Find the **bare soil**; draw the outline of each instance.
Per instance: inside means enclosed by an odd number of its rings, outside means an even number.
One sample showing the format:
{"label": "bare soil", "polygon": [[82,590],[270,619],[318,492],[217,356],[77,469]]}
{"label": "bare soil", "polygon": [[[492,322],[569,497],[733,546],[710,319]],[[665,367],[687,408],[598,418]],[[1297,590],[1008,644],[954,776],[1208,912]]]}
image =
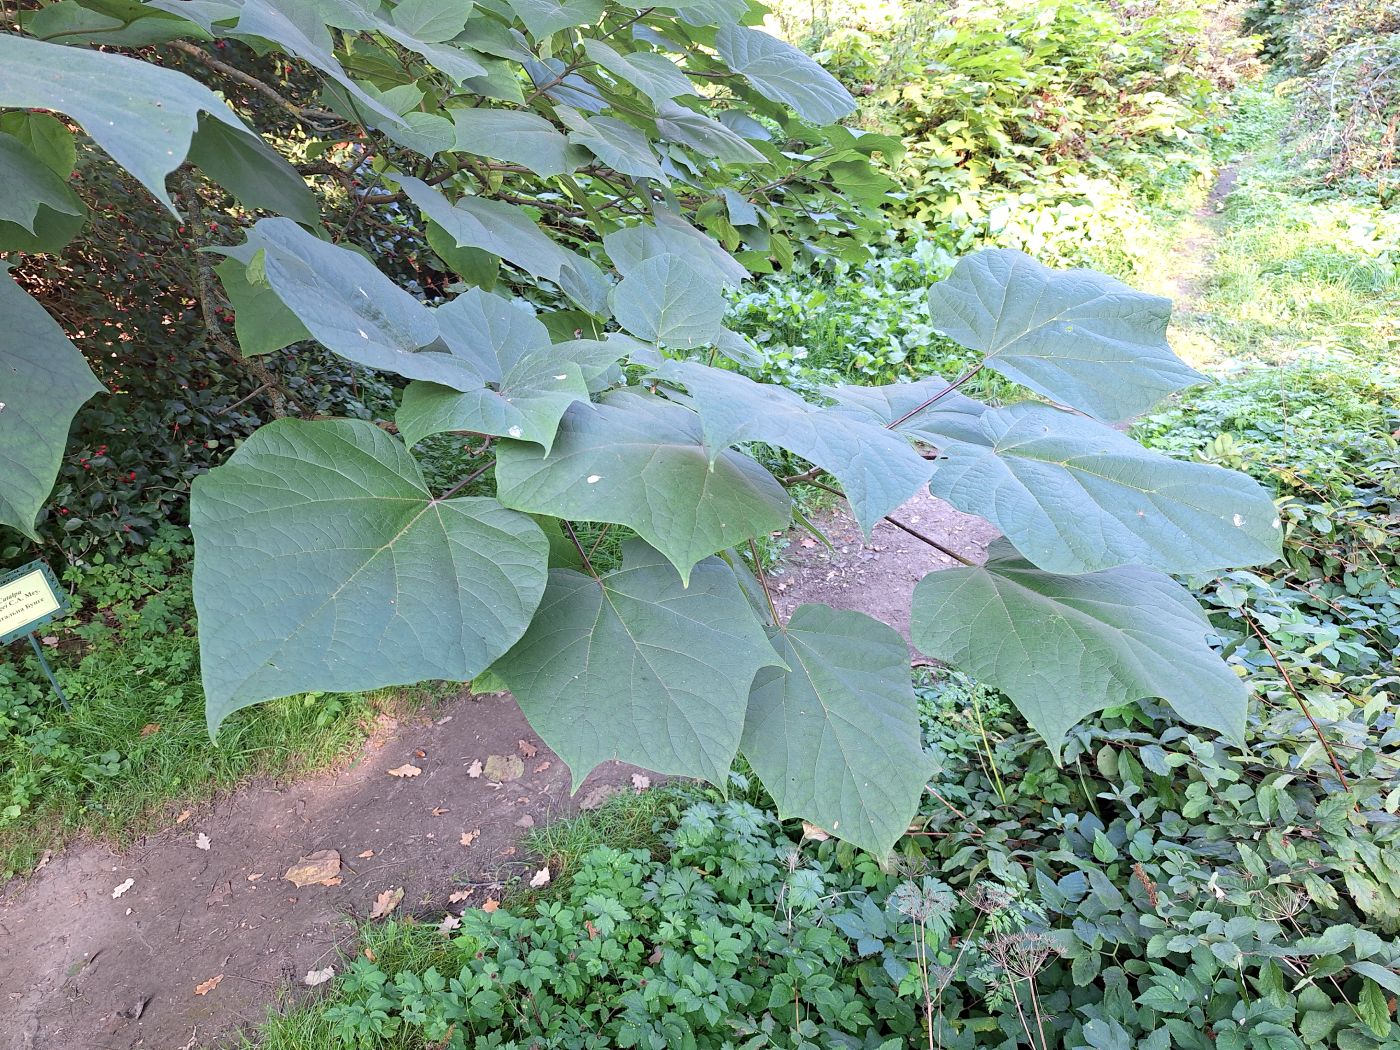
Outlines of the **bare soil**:
{"label": "bare soil", "polygon": [[[599,769],[571,799],[567,767],[537,740],[511,696],[463,696],[418,720],[381,724],[350,768],[288,784],[253,783],[119,854],[95,843],[70,848],[27,879],[10,884],[0,905],[0,1047],[4,1050],[127,1050],[135,1046],[169,1050],[222,1045],[240,1026],[258,1022],[281,996],[304,993],[307,972],[334,964],[353,939],[353,920],[367,919],[379,893],[403,889],[396,915],[421,914],[438,922],[454,889],[471,888],[472,896],[452,909],[482,904],[508,880],[539,866],[516,845],[524,827],[564,816],[629,782],[634,769],[614,763]],[[300,858],[321,850],[339,851],[341,884],[297,887],[282,877]],[[524,772],[506,783],[468,775],[472,763],[491,755],[515,756]],[[414,777],[394,777],[386,771],[408,764],[423,770]],[[222,974],[222,979],[202,996],[195,989]],[[475,830],[480,834],[465,848],[460,837]]]}

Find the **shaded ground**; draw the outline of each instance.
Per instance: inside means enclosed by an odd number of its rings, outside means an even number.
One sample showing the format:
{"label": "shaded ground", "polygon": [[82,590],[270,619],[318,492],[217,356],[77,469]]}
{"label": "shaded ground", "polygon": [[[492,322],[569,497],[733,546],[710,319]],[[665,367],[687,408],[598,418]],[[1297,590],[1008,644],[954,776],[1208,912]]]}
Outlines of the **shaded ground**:
{"label": "shaded ground", "polygon": [[[601,788],[627,784],[633,770],[615,763],[598,770],[575,799],[569,798],[567,767],[535,738],[512,697],[464,697],[435,710],[436,719],[382,724],[352,768],[286,785],[252,784],[118,855],[92,844],[67,850],[25,882],[12,884],[0,909],[0,1050],[62,1050],[208,1047],[242,1023],[259,1021],[281,991],[302,988],[308,971],[332,965],[353,933],[352,918],[365,919],[383,891],[404,890],[398,913],[444,912],[449,892],[471,888],[465,907],[483,902],[506,880],[530,868],[513,846],[523,827],[575,811]],[[320,850],[336,850],[341,857],[340,884],[297,887],[281,877],[299,859]],[[492,755],[505,756],[516,779],[501,783],[469,775],[474,762]],[[408,764],[423,770],[414,777],[394,777],[386,771]],[[222,979],[202,996],[195,989],[222,974]],[[461,836],[479,832],[466,847]]]}

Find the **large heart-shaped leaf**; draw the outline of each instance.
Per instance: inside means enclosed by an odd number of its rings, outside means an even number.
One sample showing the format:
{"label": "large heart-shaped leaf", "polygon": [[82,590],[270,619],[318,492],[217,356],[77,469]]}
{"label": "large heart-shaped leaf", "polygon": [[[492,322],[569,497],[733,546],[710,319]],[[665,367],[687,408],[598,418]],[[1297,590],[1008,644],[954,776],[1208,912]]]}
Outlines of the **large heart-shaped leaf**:
{"label": "large heart-shaped leaf", "polygon": [[6,321],[0,332],[0,478],[0,521],[35,539],[34,522],[56,479],[72,419],[80,406],[103,388],[80,353],[49,314],[8,275],[9,264],[0,261],[0,314]]}
{"label": "large heart-shaped leaf", "polygon": [[201,117],[189,150],[189,160],[211,178],[230,191],[236,199],[248,209],[263,209],[286,216],[308,226],[315,226],[321,218],[317,199],[298,172],[259,136],[251,135],[205,115]]}
{"label": "large heart-shaped leaf", "polygon": [[444,342],[452,353],[470,362],[484,382],[500,382],[506,373],[527,356],[550,346],[550,334],[529,304],[523,301],[471,288],[435,310],[439,332]]}
{"label": "large heart-shaped leaf", "polygon": [[422,349],[441,342],[435,313],[383,275],[372,263],[356,252],[318,239],[287,219],[261,219],[248,234],[248,245],[263,252],[263,272],[270,287],[315,338],[334,352],[354,362],[412,379],[426,380],[464,390],[479,388],[480,379],[468,362],[449,353]]}
{"label": "large heart-shaped leaf", "polygon": [[559,30],[592,23],[602,16],[605,4],[601,0],[509,0],[509,5],[535,38],[544,38]]}
{"label": "large heart-shaped leaf", "polygon": [[896,630],[862,613],[809,604],[797,608],[784,628],[770,631],[771,642],[788,669],[767,666],[759,671],[750,696],[741,745],[742,752],[775,801],[782,817],[802,817],[854,844],[881,855],[888,852],[915,814],[927,783],[930,764],[923,749],[916,700],[911,683],[908,647]]}
{"label": "large heart-shaped leaf", "polygon": [[1133,563],[1170,573],[1186,573],[1272,562],[1279,557],[1282,532],[1271,496],[1249,476],[1207,464],[1178,461],[1149,451],[1113,429],[1082,416],[1029,402],[986,411],[956,439],[939,440],[942,455],[930,484],[931,491],[962,510],[989,518],[1034,564],[1050,572],[1079,573]]}
{"label": "large heart-shaped leaf", "polygon": [[665,183],[667,179],[648,140],[637,127],[617,118],[597,115],[587,117],[567,107],[561,107],[556,113],[569,129],[569,141],[588,149],[606,166],[618,172],[638,178],[649,178]]}
{"label": "large heart-shaped leaf", "polygon": [[[165,186],[165,177],[184,162],[202,113],[226,125],[234,135],[257,139],[219,97],[196,81],[173,70],[116,54],[63,46],[8,34],[0,34],[0,108],[56,110],[73,118],[91,138],[173,212],[175,208]],[[243,159],[272,163],[263,153],[250,150]]]}
{"label": "large heart-shaped leaf", "polygon": [[948,278],[930,288],[929,303],[934,329],[969,348],[983,352],[988,367],[1048,397],[1108,421],[1127,419],[1150,408],[1169,392],[1201,382],[1206,378],[1178,359],[1164,338],[1171,308],[1170,300],[1139,292],[1109,277],[1089,270],[1053,271],[1023,253],[1008,249],[988,249],[961,258]]}
{"label": "large heart-shaped leaf", "polygon": [[469,680],[519,640],[545,591],[548,541],[534,520],[484,498],[433,499],[404,444],[367,421],[279,421],[257,430],[226,463],[194,482],[190,519],[196,542],[194,594],[200,627],[201,660],[210,733],[234,710],[260,701],[308,690],[361,690],[428,679]]}
{"label": "large heart-shaped leaf", "polygon": [[715,158],[723,164],[739,164],[764,163],[767,158],[741,135],[721,122],[674,101],[666,101],[657,106],[656,128],[661,137]]}
{"label": "large heart-shaped leaf", "polygon": [[657,378],[684,384],[701,419],[704,438],[712,457],[736,442],[760,441],[789,450],[831,473],[840,482],[858,522],[868,534],[878,521],[913,495],[929,477],[931,467],[902,436],[862,418],[811,405],[795,393],[775,385],[757,383],[741,375],[690,361],[667,361],[653,373]]}
{"label": "large heart-shaped leaf", "polygon": [[624,276],[632,275],[650,259],[665,254],[675,255],[706,276],[706,280],[737,288],[750,276],[748,271],[716,241],[681,218],[669,212],[663,211],[656,213],[652,222],[642,222],[618,229],[604,236],[603,243],[616,269]]}
{"label": "large heart-shaped leaf", "polygon": [[454,110],[452,114],[457,133],[456,148],[478,155],[523,165],[542,178],[549,178],[575,170],[588,160],[586,151],[572,145],[554,125],[538,115],[526,111],[479,107]]}
{"label": "large heart-shaped leaf", "polygon": [[679,349],[710,345],[720,338],[726,306],[719,288],[684,257],[665,252],[637,263],[613,290],[610,298],[615,316],[624,329],[641,339]]}
{"label": "large heart-shaped leaf", "polygon": [[758,29],[736,24],[723,24],[716,33],[716,49],[731,69],[743,75],[764,96],[792,107],[802,118],[817,124],[831,124],[856,110],[856,102],[842,85],[804,52]]}
{"label": "large heart-shaped leaf", "polygon": [[701,777],[722,785],[738,747],[751,684],[759,668],[776,664],[777,658],[727,563],[713,557],[696,564],[687,585],[658,552],[635,540],[624,543],[624,568],[598,579],[570,570],[553,570],[536,618],[520,642],[492,668],[508,684],[535,730],[571,767],[575,789],[593,767],[612,758],[662,773]]}
{"label": "large heart-shaped leaf", "polygon": [[[305,326],[263,279],[256,282],[250,276],[250,267],[260,250],[246,241],[243,245],[218,247],[214,250],[226,256],[214,269],[235,312],[235,331],[241,353],[246,357],[257,356],[275,351],[296,342],[313,338]],[[259,271],[265,276],[265,269],[258,267]]]}
{"label": "large heart-shaped leaf", "polygon": [[679,96],[697,93],[689,79],[674,62],[663,55],[647,51],[635,51],[622,54],[601,39],[585,38],[582,42],[587,57],[658,104]]}
{"label": "large heart-shaped leaf", "polygon": [[1187,722],[1215,729],[1237,740],[1242,739],[1248,695],[1245,685],[1206,643],[1212,628],[1191,594],[1167,576],[1138,566],[1126,566],[1078,576],[1055,575],[1036,568],[1001,540],[985,567],[946,570],[927,575],[916,588],[912,608],[912,637],[919,650],[964,670],[1006,694],[1057,754],[1069,729],[1088,714],[1148,697],[1162,697]]}
{"label": "large heart-shaped leaf", "polygon": [[614,391],[595,405],[574,404],[565,414],[550,454],[523,442],[504,441],[499,445],[496,472],[501,501],[519,510],[565,518],[621,524],[633,529],[674,564],[684,580],[699,560],[758,535],[784,528],[790,519],[790,500],[771,474],[752,459],[733,451],[722,452],[713,462],[702,441],[700,422],[694,413],[665,399],[628,391]]}

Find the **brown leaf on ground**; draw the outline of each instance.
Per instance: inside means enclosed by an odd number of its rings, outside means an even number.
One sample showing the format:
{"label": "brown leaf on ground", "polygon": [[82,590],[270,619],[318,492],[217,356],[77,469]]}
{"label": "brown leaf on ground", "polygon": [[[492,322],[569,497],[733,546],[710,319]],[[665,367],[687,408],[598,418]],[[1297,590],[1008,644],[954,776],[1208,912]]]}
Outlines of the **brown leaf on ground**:
{"label": "brown leaf on ground", "polygon": [[195,988],[195,995],[200,996],[206,996],[216,988],[221,983],[224,978],[224,974],[219,974],[199,984]]}
{"label": "brown leaf on ground", "polygon": [[478,778],[482,775],[483,769],[482,763],[480,759],[475,759],[469,766],[467,770],[467,775],[471,778]]}
{"label": "brown leaf on ground", "polygon": [[803,823],[803,840],[824,841],[828,840],[830,836],[828,832],[816,825],[804,820]]}
{"label": "brown leaf on ground", "polygon": [[419,776],[423,772],[420,767],[407,763],[387,771],[388,775],[401,778],[410,778]]}
{"label": "brown leaf on ground", "polygon": [[263,877],[264,873],[262,872],[252,872],[247,877],[247,881],[251,882],[255,882]]}
{"label": "brown leaf on ground", "polygon": [[468,899],[474,892],[473,888],[468,887],[464,889],[455,891],[448,896],[448,904],[460,903]]}
{"label": "brown leaf on ground", "polygon": [[129,878],[113,889],[111,895],[112,899],[118,899],[128,891],[134,884],[134,878]]}
{"label": "brown leaf on ground", "polygon": [[404,895],[404,889],[400,887],[392,890],[386,890],[380,893],[376,899],[370,914],[370,919],[378,919],[389,915],[399,904],[402,900]]}
{"label": "brown leaf on ground", "polygon": [[524,763],[520,757],[515,755],[489,755],[486,760],[484,772],[487,779],[496,783],[514,781],[524,774]]}
{"label": "brown leaf on ground", "polygon": [[518,741],[518,747],[522,755],[526,758],[533,758],[537,754],[538,748],[533,742],[522,739]]}
{"label": "brown leaf on ground", "polygon": [[533,773],[538,774],[550,769],[553,763],[549,760],[543,760],[533,768]]}
{"label": "brown leaf on ground", "polygon": [[433,816],[441,816],[448,813],[450,809],[443,807],[434,807],[431,811]]}
{"label": "brown leaf on ground", "polygon": [[476,829],[469,832],[463,832],[460,838],[460,845],[466,847],[471,846],[480,834],[480,829]]}
{"label": "brown leaf on ground", "polygon": [[188,820],[192,815],[192,811],[188,809],[184,810],[176,817],[175,822],[178,825],[182,824]]}
{"label": "brown leaf on ground", "polygon": [[460,918],[449,913],[445,915],[438,928],[442,934],[447,935],[459,928],[462,924]]}
{"label": "brown leaf on ground", "polygon": [[493,913],[499,909],[500,905],[500,901],[495,898],[488,898],[484,903],[482,907],[482,911],[488,913]]}
{"label": "brown leaf on ground", "polygon": [[368,961],[373,962],[377,961],[376,955],[371,948],[366,947],[363,950],[362,954]]}
{"label": "brown leaf on ground", "polygon": [[660,963],[663,957],[663,949],[659,944],[648,958],[648,963],[651,965],[656,965]]}
{"label": "brown leaf on ground", "polygon": [[588,934],[590,940],[595,939],[598,932],[591,920],[585,920],[585,928]]}
{"label": "brown leaf on ground", "polygon": [[639,773],[635,773],[631,775],[631,782],[635,790],[639,793],[643,792],[651,786],[651,781],[649,777]]}
{"label": "brown leaf on ground", "polygon": [[426,757],[426,752],[421,749],[415,749],[414,753],[417,758],[421,759]]}
{"label": "brown leaf on ground", "polygon": [[333,885],[331,879],[336,879],[341,869],[341,856],[336,850],[321,850],[303,857],[284,874],[283,879],[292,883],[299,888],[314,885]]}
{"label": "brown leaf on ground", "polygon": [[376,855],[374,850],[365,850],[358,854],[357,855],[357,859],[366,859],[371,858]]}
{"label": "brown leaf on ground", "polygon": [[329,981],[334,977],[334,966],[329,966],[322,969],[308,971],[302,982],[309,987],[316,987]]}
{"label": "brown leaf on ground", "polygon": [[146,723],[140,731],[140,736],[144,738],[160,731],[161,727],[160,723]]}
{"label": "brown leaf on ground", "polygon": [[203,851],[209,851],[211,848],[211,841],[209,836],[204,831],[197,834],[195,842],[196,848]]}
{"label": "brown leaf on ground", "polygon": [[530,880],[529,884],[531,888],[541,888],[547,885],[551,880],[551,875],[548,865],[535,873]]}

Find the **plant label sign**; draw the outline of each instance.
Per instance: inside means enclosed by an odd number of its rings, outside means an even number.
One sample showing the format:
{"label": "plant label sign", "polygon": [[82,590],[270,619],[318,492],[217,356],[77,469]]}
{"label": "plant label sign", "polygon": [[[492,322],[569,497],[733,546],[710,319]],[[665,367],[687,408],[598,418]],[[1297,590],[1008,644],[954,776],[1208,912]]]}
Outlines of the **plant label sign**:
{"label": "plant label sign", "polygon": [[44,562],[36,561],[0,576],[0,644],[7,644],[49,622],[67,611],[68,602],[51,570]]}

